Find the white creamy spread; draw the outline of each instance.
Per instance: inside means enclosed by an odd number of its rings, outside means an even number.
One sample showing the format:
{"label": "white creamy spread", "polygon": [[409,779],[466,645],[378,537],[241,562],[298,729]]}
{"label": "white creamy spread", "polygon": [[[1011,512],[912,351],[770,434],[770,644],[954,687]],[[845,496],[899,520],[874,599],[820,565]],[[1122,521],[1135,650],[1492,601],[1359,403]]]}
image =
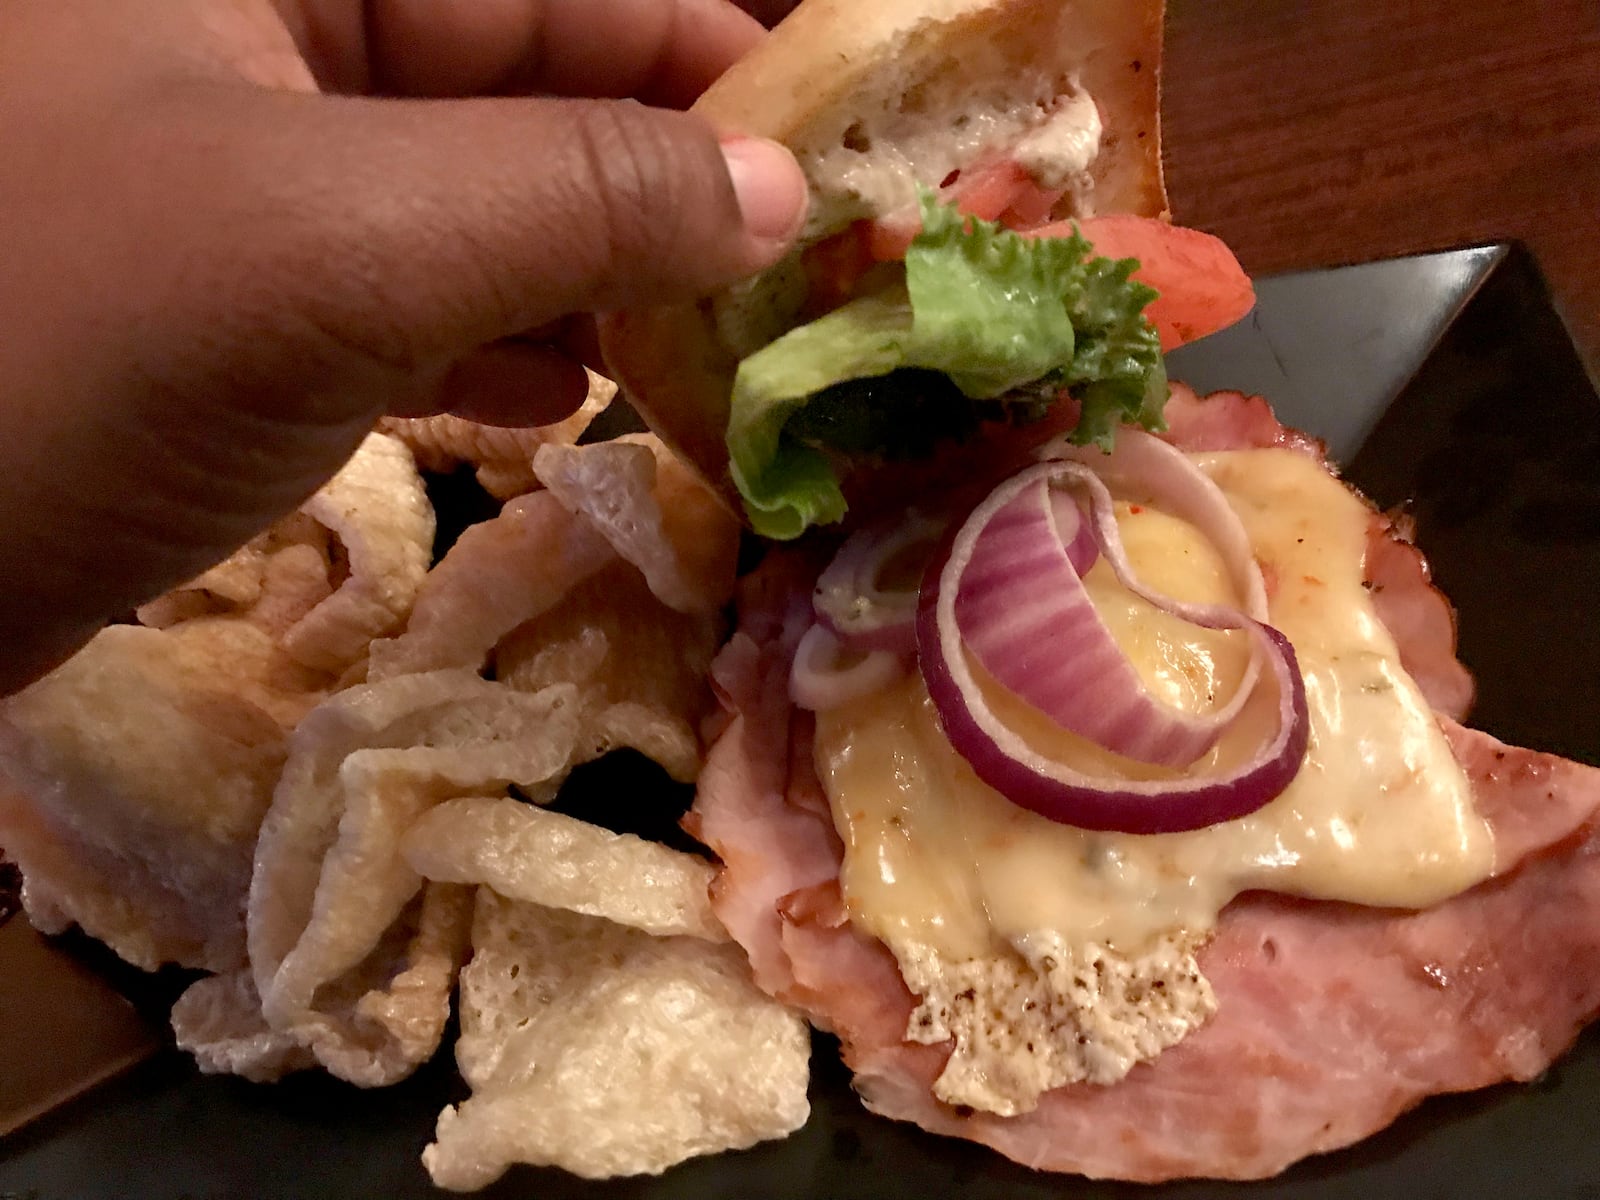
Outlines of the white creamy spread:
{"label": "white creamy spread", "polygon": [[[1302,771],[1280,796],[1248,817],[1188,833],[1148,836],[1095,833],[1057,824],[1012,804],[981,782],[945,739],[919,675],[818,716],[816,763],[846,849],[840,880],[850,917],[894,949],[909,983],[957,1044],[942,1086],[950,1101],[994,1111],[1026,1111],[1044,1088],[1077,1079],[1108,1081],[1172,1043],[1148,1024],[1181,1035],[1210,1015],[1210,989],[1193,985],[1172,1011],[1144,1017],[1125,989],[1093,1000],[1104,1013],[1057,1022],[1031,1040],[1036,1008],[1069,1011],[1080,1002],[1044,971],[1018,972],[1043,943],[1056,945],[1058,961],[1088,961],[1100,954],[1131,979],[1181,976],[1188,965],[1172,946],[1198,947],[1234,895],[1255,888],[1370,905],[1415,908],[1435,904],[1486,878],[1494,865],[1492,835],[1472,806],[1470,786],[1362,585],[1369,514],[1360,501],[1304,454],[1273,448],[1196,456],[1243,519],[1269,584],[1271,622],[1292,640],[1305,676],[1311,740]],[[1101,614],[1152,690],[1171,704],[1198,710],[1225,701],[1246,660],[1240,635],[1197,630],[1127,594],[1101,562],[1085,578]],[[1217,552],[1189,525],[1145,505],[1121,503],[1118,518],[1129,555],[1148,584],[1194,601],[1233,600]],[[1006,720],[1038,748],[1083,768],[1135,778],[1163,773],[1102,752],[1011,703]],[[1270,736],[1277,714],[1271,688],[1262,688],[1242,719],[1195,770],[1236,762]],[[1005,1017],[1006,1035],[963,1019],[950,1002],[970,985],[976,1008]],[[1100,1058],[1074,1041],[1084,1033],[1109,1049]],[[1034,1003],[1025,1012],[1017,1000],[1019,985]]]}
{"label": "white creamy spread", "polygon": [[[924,111],[889,105],[876,112],[865,112],[848,128],[797,141],[795,152],[806,172],[811,191],[810,211],[801,247],[836,233],[859,219],[874,219],[916,209],[918,185],[937,189],[954,171],[1014,161],[1043,189],[1075,188],[1076,211],[1089,216],[1089,169],[1098,155],[1103,129],[1097,105],[1090,94],[1073,84],[1064,96],[1055,96],[1057,82],[1043,79],[1036,84],[1037,102],[1017,104],[1015,94],[971,97],[943,124]],[[795,327],[809,291],[799,249],[778,265],[718,294],[710,306],[720,342],[737,358],[746,357]]]}
{"label": "white creamy spread", "polygon": [[902,113],[894,109],[857,121],[840,140],[830,140],[817,148],[799,147],[798,155],[812,187],[812,209],[808,223],[808,234],[836,230],[856,219],[881,217],[916,206],[918,185],[936,188],[954,171],[1008,158],[1017,160],[1043,187],[1056,188],[1081,180],[1097,155],[1102,131],[1098,110],[1092,97],[1080,88],[1057,100],[1047,96],[1034,105],[1017,105],[1013,96],[972,97],[948,123],[932,124],[926,113]]}
{"label": "white creamy spread", "polygon": [[1102,135],[1102,126],[1097,106],[1087,93],[1080,91],[1064,100],[1046,120],[1027,134],[1012,148],[1012,158],[1033,180],[1046,189],[1067,187],[1086,172],[1097,156]]}

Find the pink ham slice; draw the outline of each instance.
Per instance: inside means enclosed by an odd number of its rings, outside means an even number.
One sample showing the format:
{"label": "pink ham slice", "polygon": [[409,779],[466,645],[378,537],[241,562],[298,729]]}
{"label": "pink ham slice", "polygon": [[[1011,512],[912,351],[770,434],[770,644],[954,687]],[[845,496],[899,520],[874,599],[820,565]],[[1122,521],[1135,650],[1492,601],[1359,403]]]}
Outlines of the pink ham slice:
{"label": "pink ham slice", "polygon": [[[793,646],[809,619],[809,587],[819,564],[788,553],[775,556],[744,585],[741,630],[718,663],[718,682],[733,718],[711,752],[691,821],[726,864],[713,896],[718,913],[751,956],[760,983],[839,1035],[858,1090],[872,1110],[938,1132],[976,1140],[1032,1167],[1147,1182],[1194,1176],[1245,1179],[1274,1175],[1300,1158],[1353,1143],[1377,1131],[1429,1095],[1533,1078],[1568,1049],[1600,1004],[1600,771],[1501,743],[1440,717],[1497,838],[1498,878],[1430,910],[1414,914],[1250,893],[1229,906],[1201,960],[1221,1005],[1211,1023],[1113,1087],[1072,1086],[1047,1093],[1034,1113],[1009,1120],[959,1111],[933,1100],[930,1089],[948,1050],[901,1041],[913,1003],[886,948],[848,925],[837,888],[841,851],[810,759],[811,717],[788,707],[784,683]],[[1453,613],[1429,583],[1421,556],[1375,513],[1368,558],[1369,581],[1412,673],[1440,712],[1459,716],[1470,698],[1470,679],[1454,658]],[[1180,392],[1170,413],[1174,441],[1189,448],[1284,444],[1316,453],[1316,446],[1280,427],[1262,403],[1232,393],[1203,400]]]}

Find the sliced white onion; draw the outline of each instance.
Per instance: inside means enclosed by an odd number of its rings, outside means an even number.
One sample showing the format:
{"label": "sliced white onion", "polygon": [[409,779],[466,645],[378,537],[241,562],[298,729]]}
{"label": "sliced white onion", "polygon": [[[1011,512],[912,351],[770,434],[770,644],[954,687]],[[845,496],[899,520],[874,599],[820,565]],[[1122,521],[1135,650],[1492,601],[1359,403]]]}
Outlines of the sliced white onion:
{"label": "sliced white onion", "polygon": [[819,620],[850,646],[868,650],[879,649],[909,656],[914,651],[915,637],[913,625],[918,593],[917,585],[896,589],[884,587],[884,572],[897,558],[925,545],[930,551],[943,529],[943,523],[914,512],[902,519],[875,523],[853,533],[845,542],[819,578],[812,601]]}
{"label": "sliced white onion", "polygon": [[[924,578],[917,616],[917,643],[921,668],[948,738],[984,781],[1016,803],[1055,820],[1086,828],[1141,833],[1170,832],[1198,828],[1253,812],[1279,794],[1298,772],[1309,737],[1304,683],[1288,638],[1253,616],[1220,606],[1184,604],[1148,591],[1134,576],[1117,534],[1108,491],[1092,471],[1077,461],[1046,464],[1003,484],[946,538]],[[1089,480],[1093,524],[1109,563],[1122,581],[1147,599],[1200,625],[1242,628],[1260,645],[1257,661],[1267,664],[1278,696],[1278,723],[1274,737],[1242,765],[1220,776],[1152,781],[1095,778],[1041,755],[1008,728],[989,707],[969,665],[956,609],[962,582],[985,531],[1015,498],[1058,473]],[[1158,497],[1210,536],[1235,575],[1252,614],[1265,615],[1265,594],[1245,531],[1228,509],[1226,517],[1214,505],[1221,492],[1196,483],[1192,463],[1169,447],[1140,444],[1148,436],[1122,430],[1111,463],[1093,459],[1120,483]],[[1052,525],[1061,520],[1059,506],[1052,506],[1049,535],[1060,544]],[[1256,676],[1248,672],[1241,696],[1252,690]],[[1019,604],[1034,598],[1023,593],[1012,598]],[[1089,684],[1103,695],[1106,683]]]}
{"label": "sliced white onion", "polygon": [[[1173,768],[1189,765],[1209,750],[1242,711],[1259,678],[1262,646],[1253,638],[1250,659],[1230,702],[1208,713],[1190,713],[1159,701],[1150,691],[1097,612],[1067,546],[1083,532],[1076,506],[1062,506],[1051,483],[1064,477],[1089,491],[1094,537],[1121,583],[1159,609],[1206,628],[1240,629],[1251,619],[1232,606],[1187,604],[1152,590],[1139,581],[1123,549],[1109,492],[1092,470],[1078,462],[1055,462],[1025,471],[996,489],[971,519],[982,521],[962,570],[954,611],[963,643],[996,680],[1062,727],[1124,757]],[[1172,513],[1212,527],[1242,526],[1218,488],[1181,453],[1169,470],[1144,475],[1160,484],[1156,500]],[[1266,616],[1261,574],[1244,535],[1239,541],[1247,553],[1223,555],[1238,592],[1255,599],[1256,617]],[[1196,487],[1189,474],[1205,482]]]}
{"label": "sliced white onion", "polygon": [[822,711],[842,705],[885,687],[906,673],[908,667],[904,657],[885,650],[860,651],[847,647],[821,623],[811,626],[798,643],[790,674],[789,687],[791,701],[799,707],[814,711]]}

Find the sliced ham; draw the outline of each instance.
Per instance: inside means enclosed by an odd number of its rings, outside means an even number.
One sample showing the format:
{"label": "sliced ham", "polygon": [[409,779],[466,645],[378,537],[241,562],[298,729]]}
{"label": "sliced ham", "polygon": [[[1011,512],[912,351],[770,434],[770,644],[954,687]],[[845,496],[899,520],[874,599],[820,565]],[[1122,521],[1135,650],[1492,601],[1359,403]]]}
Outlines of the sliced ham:
{"label": "sliced ham", "polygon": [[837,878],[843,849],[824,810],[819,812],[815,803],[789,803],[790,794],[806,787],[821,791],[807,758],[792,753],[791,737],[808,733],[797,723],[791,732],[787,679],[794,646],[810,622],[810,588],[821,566],[797,554],[775,557],[742,584],[740,602],[746,620],[713,666],[713,681],[724,704],[735,714],[703,766],[697,791],[714,802],[696,806],[686,822],[691,833],[718,850],[725,868],[711,890],[717,915],[750,957],[756,982],[771,995],[786,996],[793,981],[781,943],[783,924],[776,902],[786,893]]}
{"label": "sliced ham", "polygon": [[1421,551],[1412,543],[1409,522],[1374,514],[1366,556],[1366,581],[1378,616],[1394,637],[1401,651],[1402,664],[1418,683],[1433,710],[1460,721],[1465,716],[1475,697],[1475,684],[1469,670],[1455,657],[1456,621],[1454,606],[1431,583],[1430,569]]}
{"label": "sliced ham", "polygon": [[[1046,1093],[1035,1112],[1008,1119],[954,1109],[935,1100],[930,1089],[949,1050],[901,1040],[914,1003],[888,950],[848,924],[837,886],[842,851],[810,760],[811,717],[788,706],[784,681],[793,648],[808,620],[809,585],[818,565],[793,553],[775,554],[742,587],[740,632],[718,662],[718,686],[734,717],[710,755],[691,820],[726,864],[714,890],[714,907],[755,963],[758,982],[838,1035],[862,1098],[875,1112],[983,1143],[1030,1167],[1144,1182],[1194,1176],[1245,1179],[1274,1175],[1302,1157],[1347,1145],[1378,1131],[1427,1096],[1534,1078],[1568,1049],[1600,1004],[1600,771],[1508,745],[1452,721],[1470,700],[1470,680],[1454,658],[1453,612],[1430,584],[1420,555],[1375,513],[1367,564],[1369,581],[1411,671],[1432,702],[1496,837],[1496,878],[1432,909],[1412,913],[1249,893],[1228,906],[1200,960],[1220,1003],[1213,1021],[1115,1086],[1074,1085]],[[1318,453],[1316,445],[1282,428],[1261,403],[1232,393],[1203,401],[1183,392],[1169,411],[1174,441],[1193,450],[1278,444]]]}
{"label": "sliced ham", "polygon": [[[1572,819],[1589,820],[1600,803],[1600,773],[1526,751],[1507,750],[1483,735],[1455,726],[1451,738],[1491,816],[1540,810],[1542,821],[1520,821],[1508,849],[1546,843],[1502,876],[1432,909],[1412,914],[1252,893],[1231,904],[1200,960],[1219,1000],[1213,1021],[1112,1088],[1076,1085],[1045,1094],[1035,1112],[1013,1119],[960,1114],[934,1100],[930,1088],[943,1063],[941,1050],[875,1043],[846,1051],[857,1067],[856,1085],[871,1109],[940,1132],[977,1140],[1033,1167],[1146,1182],[1196,1176],[1243,1179],[1272,1176],[1305,1156],[1349,1145],[1379,1130],[1429,1095],[1536,1077],[1567,1049],[1600,1006],[1600,839]],[[1497,774],[1490,766],[1500,752],[1518,760],[1511,773]],[[1529,921],[1538,912],[1562,914],[1559,921]],[[1568,802],[1545,805],[1559,791]]]}
{"label": "sliced ham", "polygon": [[1282,447],[1304,451],[1321,458],[1325,452],[1322,443],[1309,435],[1281,425],[1264,398],[1228,391],[1210,393],[1202,399],[1187,385],[1176,381],[1171,384],[1169,399],[1164,409],[1168,440],[1188,451],[1195,452]]}

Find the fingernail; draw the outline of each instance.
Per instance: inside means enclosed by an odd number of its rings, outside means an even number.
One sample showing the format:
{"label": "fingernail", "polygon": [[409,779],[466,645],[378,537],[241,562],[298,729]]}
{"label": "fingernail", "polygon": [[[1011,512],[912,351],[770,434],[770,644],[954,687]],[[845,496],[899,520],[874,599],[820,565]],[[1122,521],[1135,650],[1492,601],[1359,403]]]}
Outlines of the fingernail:
{"label": "fingernail", "polygon": [[788,240],[798,232],[805,218],[807,199],[805,180],[790,152],[779,144],[763,139],[740,137],[723,141],[722,148],[746,229],[755,237],[765,240]]}

